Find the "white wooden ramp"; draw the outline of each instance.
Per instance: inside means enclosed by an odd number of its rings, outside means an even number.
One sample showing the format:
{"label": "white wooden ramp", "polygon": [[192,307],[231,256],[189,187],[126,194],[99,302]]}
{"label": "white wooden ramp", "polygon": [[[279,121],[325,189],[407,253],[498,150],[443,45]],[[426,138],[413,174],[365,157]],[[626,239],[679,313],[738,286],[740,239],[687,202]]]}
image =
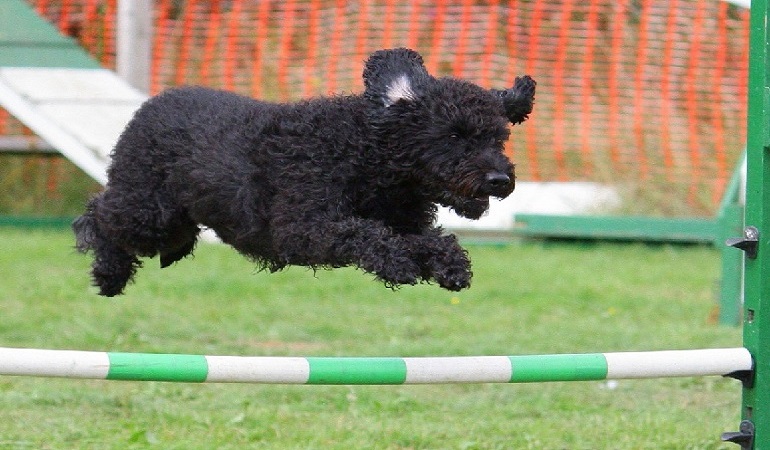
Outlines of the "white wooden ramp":
{"label": "white wooden ramp", "polygon": [[0,105],[12,114],[89,175],[102,184],[106,183],[106,170],[109,160],[109,155],[122,130],[140,105],[146,100],[147,96],[134,88],[107,69],[25,67],[0,67]]}
{"label": "white wooden ramp", "polygon": [[0,0],[0,105],[32,130],[41,138],[100,183],[105,184],[109,155],[122,129],[146,97],[112,72],[103,68],[70,37],[62,35],[55,27],[37,14],[32,6],[23,0]]}

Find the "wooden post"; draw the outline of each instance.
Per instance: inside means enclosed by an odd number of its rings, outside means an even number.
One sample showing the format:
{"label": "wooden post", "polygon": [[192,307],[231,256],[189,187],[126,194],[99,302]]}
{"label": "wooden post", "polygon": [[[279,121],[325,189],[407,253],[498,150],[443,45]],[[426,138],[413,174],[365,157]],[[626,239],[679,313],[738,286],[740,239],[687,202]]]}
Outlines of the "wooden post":
{"label": "wooden post", "polygon": [[154,0],[119,0],[118,5],[116,43],[116,68],[118,75],[134,87],[145,93],[150,93],[150,72],[152,56],[153,12]]}

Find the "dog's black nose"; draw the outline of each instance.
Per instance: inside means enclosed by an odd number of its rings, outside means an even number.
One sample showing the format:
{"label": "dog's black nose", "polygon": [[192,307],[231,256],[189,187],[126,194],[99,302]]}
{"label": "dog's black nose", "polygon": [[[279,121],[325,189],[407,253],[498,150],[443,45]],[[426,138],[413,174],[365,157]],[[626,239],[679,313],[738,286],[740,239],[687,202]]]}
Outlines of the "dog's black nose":
{"label": "dog's black nose", "polygon": [[499,172],[491,172],[486,174],[485,180],[487,185],[491,188],[496,189],[504,188],[510,184],[511,180],[509,176],[503,173]]}
{"label": "dog's black nose", "polygon": [[486,174],[485,177],[484,182],[481,188],[481,193],[484,195],[488,195],[504,197],[508,195],[512,189],[512,180],[510,176],[504,173],[494,171]]}

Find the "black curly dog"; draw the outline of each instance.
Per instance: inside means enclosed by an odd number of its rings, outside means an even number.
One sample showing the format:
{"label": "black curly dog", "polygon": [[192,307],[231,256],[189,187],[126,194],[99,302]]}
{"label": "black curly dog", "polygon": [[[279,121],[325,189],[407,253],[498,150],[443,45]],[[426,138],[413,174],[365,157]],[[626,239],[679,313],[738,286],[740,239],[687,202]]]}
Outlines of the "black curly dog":
{"label": "black curly dog", "polygon": [[434,280],[449,291],[469,287],[472,274],[468,255],[453,235],[442,235],[442,230],[434,225],[438,204],[450,207],[463,216],[477,220],[488,208],[490,196],[504,198],[514,190],[514,167],[502,151],[509,134],[509,125],[524,122],[533,108],[535,82],[528,76],[518,77],[512,89],[488,90],[455,78],[435,78],[426,71],[420,54],[408,49],[378,50],[367,59],[363,73],[365,92],[360,95],[335,96],[285,104],[258,101],[231,93],[199,87],[174,88],[148,100],[135,114],[114,148],[105,191],[90,200],[86,212],[73,223],[78,251],[94,253],[92,277],[102,296],[120,295],[141,264],[138,258],[160,256],[160,267],[166,267],[193,252],[201,226],[212,228],[222,240],[259,265],[260,269],[279,270],[286,266],[333,267],[355,265],[391,286]]}

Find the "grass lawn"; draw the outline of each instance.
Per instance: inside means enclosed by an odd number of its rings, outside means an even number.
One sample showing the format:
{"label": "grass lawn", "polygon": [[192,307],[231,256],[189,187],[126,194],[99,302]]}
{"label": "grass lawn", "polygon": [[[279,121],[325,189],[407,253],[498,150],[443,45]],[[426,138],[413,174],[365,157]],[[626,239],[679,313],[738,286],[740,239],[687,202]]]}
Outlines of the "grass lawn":
{"label": "grass lawn", "polygon": [[[455,294],[427,284],[391,291],[354,268],[315,272],[296,267],[274,274],[255,272],[253,265],[226,246],[200,244],[194,259],[160,271],[157,260],[148,260],[125,296],[107,300],[96,295],[87,278],[90,259],[74,252],[72,235],[66,231],[0,230],[0,345],[12,347],[208,354],[326,356],[375,356],[494,355],[700,348],[741,346],[740,329],[715,326],[709,319],[718,285],[718,251],[703,247],[518,243],[502,247],[469,247],[474,263],[474,283],[471,289]],[[736,445],[719,443],[721,432],[738,430],[740,383],[719,377],[652,380],[505,385],[369,386],[300,386],[118,382],[0,377],[0,449],[130,449],[134,448],[193,449],[297,448],[307,449],[734,449]]]}

